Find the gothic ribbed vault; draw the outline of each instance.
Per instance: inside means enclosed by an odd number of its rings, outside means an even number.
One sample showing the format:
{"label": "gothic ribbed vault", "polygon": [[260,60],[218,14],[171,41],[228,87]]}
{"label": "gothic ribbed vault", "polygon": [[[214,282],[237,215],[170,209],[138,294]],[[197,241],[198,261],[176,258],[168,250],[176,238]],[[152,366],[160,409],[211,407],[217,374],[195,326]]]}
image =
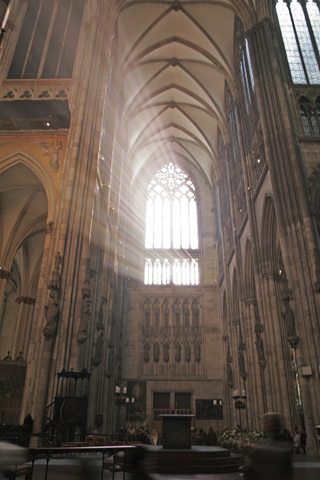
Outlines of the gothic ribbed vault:
{"label": "gothic ribbed vault", "polygon": [[179,157],[195,163],[207,177],[211,184],[214,175],[220,176],[217,158],[218,128],[227,142],[227,121],[225,107],[225,86],[227,81],[234,98],[238,97],[235,87],[234,28],[236,14],[248,25],[253,14],[248,5],[251,1],[224,1],[147,2],[143,1],[129,1],[124,3],[116,22],[117,40],[116,52],[119,80],[122,85],[123,117],[123,131],[128,131],[129,158],[133,167],[133,180],[147,162],[156,162],[158,157],[166,156],[169,160]]}

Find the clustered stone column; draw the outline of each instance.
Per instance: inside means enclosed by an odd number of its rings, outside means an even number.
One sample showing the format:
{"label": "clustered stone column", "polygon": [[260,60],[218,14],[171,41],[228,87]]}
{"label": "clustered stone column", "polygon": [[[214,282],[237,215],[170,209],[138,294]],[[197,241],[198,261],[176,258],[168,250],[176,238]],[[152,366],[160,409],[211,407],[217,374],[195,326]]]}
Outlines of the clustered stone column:
{"label": "clustered stone column", "polygon": [[[295,301],[296,316],[287,299],[283,301],[283,319],[285,326],[284,334],[289,340],[301,336],[309,339],[306,345],[297,346],[296,356],[300,365],[312,364],[313,371],[317,371],[317,352],[320,339],[316,323],[319,316],[319,299],[315,298],[313,285],[309,272],[315,270],[313,253],[315,246],[315,235],[312,223],[305,189],[301,181],[304,175],[301,168],[302,163],[296,139],[289,118],[288,105],[280,73],[275,50],[275,40],[276,32],[270,18],[264,18],[247,33],[256,88],[267,159],[272,187],[283,262],[285,270]],[[314,427],[316,421],[319,417],[319,405],[312,404],[309,388],[313,390],[312,398],[319,398],[319,383],[314,376],[308,379],[300,375],[302,398],[310,451],[314,451],[316,442]],[[277,338],[270,339],[272,345],[277,346]],[[273,311],[278,317],[279,311],[274,304]]]}

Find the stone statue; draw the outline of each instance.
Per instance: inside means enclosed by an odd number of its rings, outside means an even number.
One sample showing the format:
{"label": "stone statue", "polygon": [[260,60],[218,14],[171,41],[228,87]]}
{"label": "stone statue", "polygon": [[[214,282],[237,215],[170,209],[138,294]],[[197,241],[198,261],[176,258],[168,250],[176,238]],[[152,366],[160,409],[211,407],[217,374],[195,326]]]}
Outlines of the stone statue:
{"label": "stone statue", "polygon": [[242,349],[238,349],[238,364],[239,368],[240,376],[245,380],[247,376],[247,374],[245,370],[245,362],[244,358],[243,351]]}
{"label": "stone statue", "polygon": [[79,335],[87,336],[87,329],[89,324],[90,316],[91,318],[90,306],[91,300],[88,298],[84,298],[81,310],[81,314],[79,331]]}
{"label": "stone statue", "polygon": [[103,348],[104,342],[104,331],[102,330],[100,330],[100,332],[97,338],[96,344],[95,355],[92,361],[92,363],[96,366],[97,366],[101,363],[102,359]]}
{"label": "stone statue", "polygon": [[196,299],[194,299],[192,303],[192,314],[193,326],[199,326],[199,311],[198,300]]}
{"label": "stone statue", "polygon": [[61,263],[62,259],[61,254],[60,256],[60,252],[57,252],[55,258],[55,269],[58,273],[59,269],[59,267]]}
{"label": "stone statue", "polygon": [[114,363],[114,359],[115,353],[114,355],[114,350],[112,347],[109,352],[108,359],[108,366],[106,371],[105,374],[107,378],[111,378],[111,377],[113,373]]}
{"label": "stone statue", "polygon": [[191,360],[191,347],[189,342],[188,341],[185,345],[185,361],[189,363]]}
{"label": "stone statue", "polygon": [[233,386],[233,374],[232,369],[230,363],[227,363],[227,379],[228,385],[231,389]]}
{"label": "stone statue", "polygon": [[287,299],[283,299],[283,303],[285,311],[282,314],[284,321],[287,334],[288,337],[292,337],[296,336],[295,325],[294,313],[289,305],[289,300]]}
{"label": "stone statue", "polygon": [[157,363],[159,362],[160,356],[160,349],[158,341],[157,343],[156,341],[153,347],[153,352],[154,362]]}
{"label": "stone statue", "polygon": [[196,342],[195,345],[194,349],[195,361],[199,363],[201,359],[201,347],[199,342]]}
{"label": "stone statue", "polygon": [[259,363],[261,362],[265,363],[266,362],[264,354],[264,348],[263,341],[261,337],[259,332],[257,330],[256,335],[256,341],[255,343],[258,356],[258,359]]}
{"label": "stone statue", "polygon": [[56,328],[58,321],[59,313],[58,292],[57,290],[53,289],[50,292],[48,300],[45,309],[46,327],[54,327]]}
{"label": "stone statue", "polygon": [[180,363],[181,359],[181,346],[179,342],[176,342],[175,347],[175,359],[177,363]]}
{"label": "stone statue", "polygon": [[150,347],[148,342],[147,341],[144,345],[143,350],[143,358],[145,363],[148,363],[149,361],[149,353]]}

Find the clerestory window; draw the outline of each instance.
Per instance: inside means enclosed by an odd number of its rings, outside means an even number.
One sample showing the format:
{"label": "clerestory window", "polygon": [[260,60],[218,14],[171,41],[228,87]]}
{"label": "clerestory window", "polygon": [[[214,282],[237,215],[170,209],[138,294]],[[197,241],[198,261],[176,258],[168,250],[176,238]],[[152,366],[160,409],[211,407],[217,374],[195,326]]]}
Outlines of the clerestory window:
{"label": "clerestory window", "polygon": [[146,250],[144,284],[166,285],[172,283],[178,285],[199,285],[198,244],[198,224],[195,188],[189,176],[178,166],[171,163],[162,168],[155,174],[148,187],[148,193],[146,209],[146,231],[145,244]]}
{"label": "clerestory window", "polygon": [[276,6],[276,10],[286,52],[293,83],[302,84],[320,84],[320,4],[318,0],[277,0]]}

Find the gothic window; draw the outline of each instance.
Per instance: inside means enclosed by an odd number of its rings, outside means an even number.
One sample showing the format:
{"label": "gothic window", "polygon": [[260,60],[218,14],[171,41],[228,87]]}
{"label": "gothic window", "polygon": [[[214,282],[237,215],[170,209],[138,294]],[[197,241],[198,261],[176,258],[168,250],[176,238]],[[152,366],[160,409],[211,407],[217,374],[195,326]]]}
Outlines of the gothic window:
{"label": "gothic window", "polygon": [[146,211],[146,229],[145,246],[147,250],[147,255],[145,261],[145,271],[144,280],[145,284],[164,285],[172,283],[179,285],[197,285],[199,281],[198,254],[198,231],[197,208],[194,184],[187,174],[179,167],[170,163],[158,171],[149,184]]}
{"label": "gothic window", "polygon": [[320,97],[317,98],[314,104],[310,103],[312,102],[303,95],[299,100],[299,105],[301,118],[304,131],[304,134],[309,136],[313,135],[318,136],[320,135]]}
{"label": "gothic window", "polygon": [[45,1],[30,0],[26,12],[14,55],[8,75],[8,79],[71,78],[76,52],[84,7],[84,0]]}
{"label": "gothic window", "polygon": [[286,52],[293,83],[306,84],[320,84],[320,6],[318,0],[277,0],[276,10]]}

